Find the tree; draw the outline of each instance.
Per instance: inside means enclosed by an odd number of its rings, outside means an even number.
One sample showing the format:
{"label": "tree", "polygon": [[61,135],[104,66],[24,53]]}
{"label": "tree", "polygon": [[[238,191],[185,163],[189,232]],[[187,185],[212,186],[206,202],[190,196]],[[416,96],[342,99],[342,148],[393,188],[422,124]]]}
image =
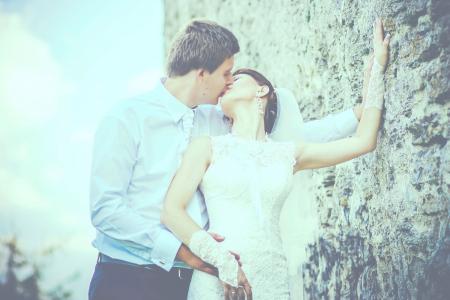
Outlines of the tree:
{"label": "tree", "polygon": [[[0,299],[17,300],[67,300],[72,299],[72,293],[65,288],[64,283],[58,284],[49,291],[43,291],[40,286],[41,280],[41,273],[45,266],[29,259],[25,255],[18,245],[16,236],[1,242],[0,245],[4,249],[7,254],[6,269],[2,273],[0,279]],[[49,256],[58,248],[52,247],[48,250],[44,251],[44,256]],[[19,274],[26,274],[22,280],[20,275]],[[78,273],[75,273],[74,277],[78,277]]]}

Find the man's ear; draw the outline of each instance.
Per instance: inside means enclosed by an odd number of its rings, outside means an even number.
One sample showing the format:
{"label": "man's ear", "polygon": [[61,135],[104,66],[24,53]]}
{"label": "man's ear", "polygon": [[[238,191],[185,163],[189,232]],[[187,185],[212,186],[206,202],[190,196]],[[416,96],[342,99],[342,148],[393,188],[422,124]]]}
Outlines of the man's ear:
{"label": "man's ear", "polygon": [[208,71],[204,69],[199,69],[196,71],[197,77],[200,81],[203,81],[208,73]]}

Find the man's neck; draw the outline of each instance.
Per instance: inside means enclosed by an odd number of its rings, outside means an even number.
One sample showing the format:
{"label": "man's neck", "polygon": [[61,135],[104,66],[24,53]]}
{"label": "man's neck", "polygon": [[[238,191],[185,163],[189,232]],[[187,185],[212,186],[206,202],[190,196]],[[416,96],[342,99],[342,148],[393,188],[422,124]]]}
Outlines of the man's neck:
{"label": "man's neck", "polygon": [[192,108],[197,106],[197,103],[195,101],[194,84],[190,78],[184,77],[177,77],[173,78],[167,78],[163,84],[167,91],[171,94],[178,100],[188,107]]}

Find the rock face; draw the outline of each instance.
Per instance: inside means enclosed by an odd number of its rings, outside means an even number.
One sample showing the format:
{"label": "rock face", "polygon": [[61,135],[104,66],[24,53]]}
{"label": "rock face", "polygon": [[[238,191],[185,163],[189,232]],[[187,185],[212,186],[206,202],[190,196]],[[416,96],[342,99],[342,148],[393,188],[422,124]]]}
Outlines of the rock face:
{"label": "rock face", "polygon": [[[372,153],[335,167],[316,170],[305,174],[305,189],[288,201],[282,224],[292,269],[291,274],[299,273],[296,297],[313,299],[450,299],[450,236],[449,213],[450,189],[450,125],[450,0],[382,1],[306,0],[292,1],[166,0],[165,34],[167,45],[181,26],[193,17],[207,17],[231,29],[240,40],[241,52],[237,55],[236,65],[256,68],[268,76],[276,85],[289,88],[296,94],[304,120],[316,119],[352,106],[360,101],[364,65],[372,48],[372,24],[377,14],[383,18],[386,31],[391,33],[391,59],[386,74],[385,110],[377,149]],[[306,230],[315,232],[313,236],[304,235]],[[305,215],[304,208],[314,216]]]}

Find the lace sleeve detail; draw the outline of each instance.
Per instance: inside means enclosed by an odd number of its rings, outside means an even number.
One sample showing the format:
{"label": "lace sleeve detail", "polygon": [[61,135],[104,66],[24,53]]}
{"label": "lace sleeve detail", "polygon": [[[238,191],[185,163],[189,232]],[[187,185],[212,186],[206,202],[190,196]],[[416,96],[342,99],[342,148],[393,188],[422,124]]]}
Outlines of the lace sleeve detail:
{"label": "lace sleeve detail", "polygon": [[192,235],[189,245],[190,250],[204,261],[218,268],[219,279],[235,287],[238,287],[238,264],[234,256],[230,254],[228,250],[223,247],[216,241],[204,230],[199,230]]}
{"label": "lace sleeve detail", "polygon": [[365,109],[370,107],[374,107],[382,111],[384,96],[384,70],[383,66],[378,63],[376,59],[375,59],[372,67],[368,87],[366,101],[364,107]]}

